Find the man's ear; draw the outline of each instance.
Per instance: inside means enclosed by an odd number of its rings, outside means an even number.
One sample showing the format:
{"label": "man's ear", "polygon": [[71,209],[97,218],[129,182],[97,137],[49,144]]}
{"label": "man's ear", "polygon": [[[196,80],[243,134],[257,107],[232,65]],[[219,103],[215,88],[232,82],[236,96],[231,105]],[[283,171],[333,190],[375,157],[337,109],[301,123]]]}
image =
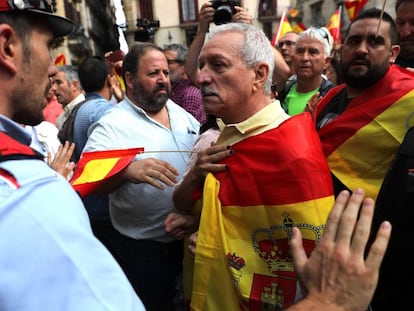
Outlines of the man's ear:
{"label": "man's ear", "polygon": [[400,52],[400,46],[398,45],[392,45],[390,53],[390,62],[391,64],[394,63],[397,57]]}
{"label": "man's ear", "polygon": [[105,86],[110,88],[112,87],[111,80],[111,76],[112,75],[108,74],[105,81]]}
{"label": "man's ear", "polygon": [[13,29],[7,24],[0,24],[0,67],[2,71],[7,71],[13,74],[17,73],[16,58],[16,53],[20,44],[21,46],[20,40],[17,40],[17,37]]}
{"label": "man's ear", "polygon": [[72,84],[73,88],[73,91],[77,90],[81,91],[81,85],[80,81],[76,80],[73,80]]}
{"label": "man's ear", "polygon": [[269,66],[268,64],[264,62],[261,62],[256,65],[255,74],[255,79],[253,85],[256,91],[261,88],[264,88],[259,86],[265,86],[269,73]]}
{"label": "man's ear", "polygon": [[133,89],[134,80],[134,76],[131,72],[127,71],[125,74],[125,82],[124,80],[125,85],[127,88],[128,89]]}
{"label": "man's ear", "polygon": [[325,63],[323,69],[324,70],[326,70],[331,62],[332,58],[333,57],[329,56],[325,58]]}

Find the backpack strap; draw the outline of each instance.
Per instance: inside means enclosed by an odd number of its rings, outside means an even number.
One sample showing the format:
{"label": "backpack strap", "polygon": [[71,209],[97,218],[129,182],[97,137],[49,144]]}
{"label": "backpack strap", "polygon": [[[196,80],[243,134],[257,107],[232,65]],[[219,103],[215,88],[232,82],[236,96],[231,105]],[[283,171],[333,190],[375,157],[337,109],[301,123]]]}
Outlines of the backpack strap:
{"label": "backpack strap", "polygon": [[64,144],[67,140],[71,143],[73,142],[73,134],[74,124],[76,116],[77,113],[80,108],[87,100],[84,100],[76,105],[71,111],[71,112],[64,122],[61,129],[60,129],[58,133],[58,137],[61,143]]}

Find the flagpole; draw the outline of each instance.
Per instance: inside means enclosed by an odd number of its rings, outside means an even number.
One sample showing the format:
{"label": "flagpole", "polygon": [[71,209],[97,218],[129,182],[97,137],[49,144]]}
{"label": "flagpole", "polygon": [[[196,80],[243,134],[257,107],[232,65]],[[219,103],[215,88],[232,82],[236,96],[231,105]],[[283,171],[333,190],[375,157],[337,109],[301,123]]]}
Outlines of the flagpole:
{"label": "flagpole", "polygon": [[140,153],[198,153],[198,151],[188,150],[151,150],[149,151],[144,151]]}
{"label": "flagpole", "polygon": [[376,38],[378,35],[380,27],[384,12],[385,8],[386,0],[383,0],[383,3],[381,12],[378,25],[376,33]]}
{"label": "flagpole", "polygon": [[[342,6],[340,3],[339,8],[338,25],[337,29],[336,38],[341,38],[340,33],[341,35],[341,29],[342,23],[341,25],[342,21]],[[338,42],[334,42],[337,44],[338,44]],[[339,44],[341,44],[340,42]]]}
{"label": "flagpole", "polygon": [[278,42],[282,27],[285,19],[286,13],[286,11],[283,11],[278,27],[277,32],[275,38],[272,43],[273,43],[273,46],[276,46]]}

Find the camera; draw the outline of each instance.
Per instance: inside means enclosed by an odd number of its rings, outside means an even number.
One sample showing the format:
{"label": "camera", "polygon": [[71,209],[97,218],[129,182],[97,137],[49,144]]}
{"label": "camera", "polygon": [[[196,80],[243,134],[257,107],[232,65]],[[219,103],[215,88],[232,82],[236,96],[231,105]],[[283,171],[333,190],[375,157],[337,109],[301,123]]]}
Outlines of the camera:
{"label": "camera", "polygon": [[241,6],[240,1],[228,0],[213,0],[212,5],[215,10],[215,12],[213,18],[214,23],[217,25],[228,23],[232,21],[232,16],[236,13],[235,6]]}
{"label": "camera", "polygon": [[136,23],[137,29],[134,34],[135,38],[135,41],[146,42],[152,40],[156,30],[160,27],[160,23],[159,20],[151,20],[140,18],[138,18]]}

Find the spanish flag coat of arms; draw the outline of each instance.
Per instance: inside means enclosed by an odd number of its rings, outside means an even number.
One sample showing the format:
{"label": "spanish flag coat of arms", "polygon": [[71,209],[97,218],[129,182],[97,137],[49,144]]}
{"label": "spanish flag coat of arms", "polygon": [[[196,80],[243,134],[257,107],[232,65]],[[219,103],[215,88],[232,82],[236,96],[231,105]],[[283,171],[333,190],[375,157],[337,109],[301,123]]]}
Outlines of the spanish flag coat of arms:
{"label": "spanish flag coat of arms", "polygon": [[293,265],[293,260],[288,245],[292,227],[296,226],[300,228],[304,237],[304,243],[307,253],[311,252],[322,233],[326,219],[333,202],[333,194],[331,176],[309,113],[303,113],[287,120],[278,127],[245,139],[232,145],[235,154],[222,161],[229,167],[225,172],[210,174],[206,177],[203,194],[203,205],[196,250],[191,301],[191,310],[281,310],[291,305],[300,294]]}

